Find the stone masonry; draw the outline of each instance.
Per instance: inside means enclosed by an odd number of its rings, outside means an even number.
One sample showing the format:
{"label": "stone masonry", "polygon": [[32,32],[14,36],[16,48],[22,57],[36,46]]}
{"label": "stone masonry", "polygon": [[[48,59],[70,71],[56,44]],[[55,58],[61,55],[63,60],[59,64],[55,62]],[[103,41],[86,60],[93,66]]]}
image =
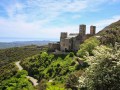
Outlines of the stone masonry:
{"label": "stone masonry", "polygon": [[92,36],[95,35],[96,31],[96,26],[90,26],[90,34],[86,34],[86,25],[83,24],[79,26],[79,33],[70,33],[69,36],[67,32],[61,32],[60,38],[60,42],[58,43],[51,43],[48,45],[49,49],[49,50],[56,51],[54,50],[59,50],[64,52],[69,51],[75,51],[79,50],[79,47],[81,43],[82,45],[83,41]]}

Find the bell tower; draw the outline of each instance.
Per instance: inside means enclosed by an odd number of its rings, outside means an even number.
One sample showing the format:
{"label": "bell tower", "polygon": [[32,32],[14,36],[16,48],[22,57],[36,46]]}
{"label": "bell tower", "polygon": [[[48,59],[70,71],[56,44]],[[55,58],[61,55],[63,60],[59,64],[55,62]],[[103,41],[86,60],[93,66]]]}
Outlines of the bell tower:
{"label": "bell tower", "polygon": [[79,26],[79,34],[80,34],[84,36],[86,33],[86,25],[83,24]]}
{"label": "bell tower", "polygon": [[90,26],[90,33],[91,35],[95,35],[96,31],[96,26]]}
{"label": "bell tower", "polygon": [[61,34],[60,39],[64,39],[67,38],[67,32],[61,32]]}

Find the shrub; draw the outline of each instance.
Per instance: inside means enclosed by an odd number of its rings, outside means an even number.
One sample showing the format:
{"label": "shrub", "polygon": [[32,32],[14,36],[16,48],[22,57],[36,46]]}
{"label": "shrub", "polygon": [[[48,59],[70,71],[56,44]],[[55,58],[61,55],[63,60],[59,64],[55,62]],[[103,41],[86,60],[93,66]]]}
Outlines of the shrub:
{"label": "shrub", "polygon": [[80,45],[80,50],[78,50],[77,55],[80,57],[84,57],[87,53],[88,51],[88,54],[93,55],[92,51],[95,47],[99,45],[100,43],[98,39],[94,37],[92,37],[86,40],[85,41],[84,43]]}
{"label": "shrub", "polygon": [[79,81],[80,85],[79,83],[80,88],[84,88],[85,89],[86,87],[86,90],[120,90],[120,50],[114,50],[113,48],[113,50],[104,46],[99,46],[101,47],[97,47],[96,50],[93,51],[94,56],[89,56],[86,58],[88,63],[89,63],[90,66],[86,70],[84,74],[80,77]]}
{"label": "shrub", "polygon": [[72,53],[71,51],[69,54],[69,57],[73,57],[74,55],[73,51]]}

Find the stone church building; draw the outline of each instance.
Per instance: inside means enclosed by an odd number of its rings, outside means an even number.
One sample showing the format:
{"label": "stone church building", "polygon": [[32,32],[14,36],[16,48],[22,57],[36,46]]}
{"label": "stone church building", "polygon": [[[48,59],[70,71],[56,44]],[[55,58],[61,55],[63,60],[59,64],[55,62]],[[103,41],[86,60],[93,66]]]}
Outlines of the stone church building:
{"label": "stone church building", "polygon": [[95,35],[96,31],[96,26],[90,26],[90,34],[86,34],[86,25],[83,24],[79,26],[79,33],[70,33],[68,36],[67,32],[61,32],[60,41],[61,42],[55,43],[50,43],[48,44],[49,50],[56,51],[54,50],[65,51],[63,52],[68,51],[75,51],[79,50],[80,44],[84,42],[84,40],[85,40],[90,37],[94,35]]}

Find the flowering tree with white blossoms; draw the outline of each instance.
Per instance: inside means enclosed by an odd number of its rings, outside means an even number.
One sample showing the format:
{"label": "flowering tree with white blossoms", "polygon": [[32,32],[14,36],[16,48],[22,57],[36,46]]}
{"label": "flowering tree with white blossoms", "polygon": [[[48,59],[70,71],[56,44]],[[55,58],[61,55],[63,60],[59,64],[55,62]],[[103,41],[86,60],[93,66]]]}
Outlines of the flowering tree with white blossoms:
{"label": "flowering tree with white blossoms", "polygon": [[93,56],[87,56],[86,59],[89,65],[90,65],[86,70],[80,78],[79,76],[79,89],[82,90],[120,90],[120,49],[116,50],[117,49],[111,49],[105,46],[99,46],[94,49],[96,50],[93,50]]}

